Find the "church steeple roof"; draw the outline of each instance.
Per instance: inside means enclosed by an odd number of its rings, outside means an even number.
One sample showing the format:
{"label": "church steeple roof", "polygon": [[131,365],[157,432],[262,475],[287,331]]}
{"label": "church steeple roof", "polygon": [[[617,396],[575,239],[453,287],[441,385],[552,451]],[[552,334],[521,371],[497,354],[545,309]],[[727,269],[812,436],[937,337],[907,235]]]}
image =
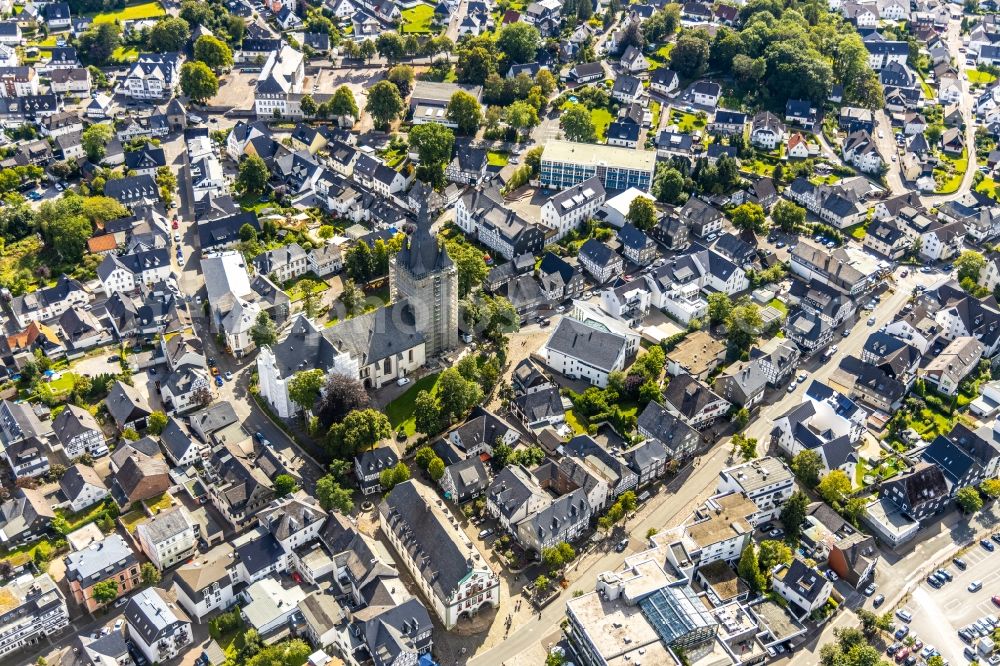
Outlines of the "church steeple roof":
{"label": "church steeple roof", "polygon": [[420,206],[415,231],[404,241],[403,246],[397,257],[397,266],[405,267],[408,272],[418,278],[451,267],[453,264],[443,244],[439,244],[436,238],[431,235],[431,223],[427,201],[423,200]]}

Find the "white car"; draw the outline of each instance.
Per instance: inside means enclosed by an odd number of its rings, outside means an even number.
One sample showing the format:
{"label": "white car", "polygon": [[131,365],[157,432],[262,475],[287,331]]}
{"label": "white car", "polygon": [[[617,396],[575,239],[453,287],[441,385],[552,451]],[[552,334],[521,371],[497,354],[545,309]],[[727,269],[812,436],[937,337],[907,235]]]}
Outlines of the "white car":
{"label": "white car", "polygon": [[404,386],[410,383],[411,380],[407,377],[404,376],[397,379],[396,384],[399,386]]}
{"label": "white car", "polygon": [[124,623],[123,619],[119,618],[114,624],[113,629],[116,632],[120,631],[123,627]]}

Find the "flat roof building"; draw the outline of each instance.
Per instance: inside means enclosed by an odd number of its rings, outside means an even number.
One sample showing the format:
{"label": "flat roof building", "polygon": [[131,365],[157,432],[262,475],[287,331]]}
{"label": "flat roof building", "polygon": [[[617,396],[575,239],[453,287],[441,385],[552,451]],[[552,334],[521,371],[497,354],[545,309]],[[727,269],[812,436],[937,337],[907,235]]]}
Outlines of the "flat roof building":
{"label": "flat roof building", "polygon": [[650,191],[656,162],[656,153],[606,145],[578,143],[565,141],[549,141],[545,145],[541,160],[540,177],[543,186],[555,189],[566,189],[575,186],[592,177],[598,176],[606,190],[625,190],[633,187],[645,192]]}

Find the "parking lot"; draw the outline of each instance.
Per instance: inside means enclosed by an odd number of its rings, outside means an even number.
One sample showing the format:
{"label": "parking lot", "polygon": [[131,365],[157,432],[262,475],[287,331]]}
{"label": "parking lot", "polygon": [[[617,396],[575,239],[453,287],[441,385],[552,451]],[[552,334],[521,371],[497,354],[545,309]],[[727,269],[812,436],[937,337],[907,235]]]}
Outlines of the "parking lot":
{"label": "parking lot", "polygon": [[[1000,615],[1000,609],[992,603],[991,597],[1000,593],[1000,548],[990,553],[977,543],[960,557],[969,565],[964,572],[950,562],[945,568],[954,576],[954,580],[945,584],[939,589],[935,589],[925,580],[914,590],[906,608],[912,612],[911,633],[928,645],[933,645],[950,664],[966,664],[968,660],[963,653],[967,645],[958,635],[958,630],[987,615]],[[968,589],[972,581],[982,581],[982,589],[972,593]]]}

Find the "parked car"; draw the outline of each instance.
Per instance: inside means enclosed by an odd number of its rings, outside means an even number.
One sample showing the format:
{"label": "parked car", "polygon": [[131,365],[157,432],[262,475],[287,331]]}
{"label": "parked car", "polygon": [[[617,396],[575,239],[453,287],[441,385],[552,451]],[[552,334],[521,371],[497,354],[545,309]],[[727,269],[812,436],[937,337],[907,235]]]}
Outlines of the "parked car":
{"label": "parked car", "polygon": [[827,570],[825,573],[826,577],[831,581],[835,582],[835,581],[839,580],[839,578],[837,574],[832,570]]}
{"label": "parked car", "polygon": [[492,535],[494,531],[490,528],[484,528],[484,529],[480,531],[478,535],[480,539],[484,539]]}
{"label": "parked car", "polygon": [[957,557],[953,559],[953,564],[959,569],[964,571],[967,567],[967,563],[962,559]]}
{"label": "parked car", "polygon": [[901,620],[906,623],[910,623],[912,620],[912,613],[907,609],[903,608],[896,611],[895,615]]}
{"label": "parked car", "polygon": [[876,586],[873,582],[864,588],[863,593],[867,596],[871,596],[876,591]]}
{"label": "parked car", "polygon": [[896,630],[894,634],[896,640],[903,640],[909,633],[909,626],[905,625]]}
{"label": "parked car", "polygon": [[995,548],[994,544],[988,539],[982,539],[979,544],[986,550],[990,552],[994,552]]}
{"label": "parked car", "polygon": [[404,376],[397,379],[396,384],[399,386],[404,386],[410,383],[411,380],[407,377]]}
{"label": "parked car", "polygon": [[127,603],[128,599],[126,597],[122,597],[117,600],[114,604],[114,608],[119,608],[123,606]]}
{"label": "parked car", "polygon": [[879,594],[874,597],[873,602],[873,607],[876,608],[880,607],[884,603],[885,599],[884,595]]}
{"label": "parked car", "polygon": [[224,385],[224,381],[222,377],[217,375],[215,378],[215,382],[216,386],[220,387]]}
{"label": "parked car", "polygon": [[867,325],[869,326],[873,326],[876,322],[876,318],[873,316],[867,320]]}
{"label": "parked car", "polygon": [[233,377],[233,376],[232,372],[228,371],[227,371],[224,376],[227,381],[231,381]]}
{"label": "parked car", "polygon": [[983,585],[981,580],[975,580],[970,583],[968,587],[968,591],[972,593],[977,592],[982,589]]}
{"label": "parked car", "polygon": [[628,538],[619,541],[615,546],[615,552],[621,553],[627,548],[628,544]]}

